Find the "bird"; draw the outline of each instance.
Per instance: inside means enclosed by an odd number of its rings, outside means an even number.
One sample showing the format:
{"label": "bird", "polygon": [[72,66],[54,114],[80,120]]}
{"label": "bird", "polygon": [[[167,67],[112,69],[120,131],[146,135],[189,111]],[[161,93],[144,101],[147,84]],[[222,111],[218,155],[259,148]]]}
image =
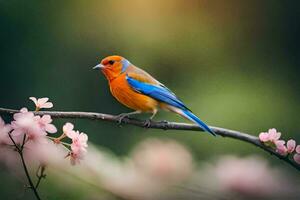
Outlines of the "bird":
{"label": "bird", "polygon": [[122,104],[135,111],[132,112],[118,114],[119,122],[120,124],[124,118],[133,115],[144,113],[152,113],[151,117],[145,122],[145,126],[150,126],[152,120],[157,113],[159,109],[170,111],[175,113],[197,124],[200,128],[209,133],[216,136],[215,132],[194,114],[192,112],[171,90],[148,73],[134,65],[124,57],[116,55],[108,56],[102,59],[100,63],[93,67],[94,70],[100,70],[104,75],[108,81],[111,94]]}

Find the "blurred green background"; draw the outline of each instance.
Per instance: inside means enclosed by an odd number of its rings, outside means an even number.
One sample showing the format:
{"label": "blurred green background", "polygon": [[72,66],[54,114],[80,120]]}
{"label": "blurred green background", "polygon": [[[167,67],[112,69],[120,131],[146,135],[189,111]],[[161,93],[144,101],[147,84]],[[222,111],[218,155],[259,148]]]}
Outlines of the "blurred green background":
{"label": "blurred green background", "polygon": [[[115,54],[124,56],[134,64],[146,70],[174,91],[194,112],[210,125],[238,130],[255,135],[274,127],[281,131],[285,140],[292,137],[299,141],[300,121],[299,115],[300,87],[300,51],[299,44],[300,27],[299,23],[300,11],[298,1],[260,0],[237,1],[233,0],[226,1],[192,0],[141,1],[137,0],[91,1],[76,0],[68,1],[36,1],[0,0],[0,56],[1,60],[0,77],[1,96],[0,107],[19,109],[24,106],[34,109],[32,104],[27,98],[31,96],[40,97],[48,96],[54,104],[53,110],[68,111],[89,111],[116,114],[129,111],[111,96],[107,83],[103,75],[90,69],[104,57]],[[251,145],[230,139],[214,138],[207,134],[181,131],[147,130],[130,126],[119,127],[112,123],[83,120],[72,120],[76,127],[89,135],[89,140],[121,156],[127,155],[135,144],[148,137],[161,137],[172,138],[187,146],[199,162],[212,159],[216,156],[228,153],[237,155],[260,154],[278,166],[283,164]],[[9,185],[19,185],[3,170],[1,177],[1,192],[8,196],[12,195],[15,189]],[[156,120],[186,121],[170,113],[161,112]],[[67,120],[56,120],[55,124],[60,126]]]}

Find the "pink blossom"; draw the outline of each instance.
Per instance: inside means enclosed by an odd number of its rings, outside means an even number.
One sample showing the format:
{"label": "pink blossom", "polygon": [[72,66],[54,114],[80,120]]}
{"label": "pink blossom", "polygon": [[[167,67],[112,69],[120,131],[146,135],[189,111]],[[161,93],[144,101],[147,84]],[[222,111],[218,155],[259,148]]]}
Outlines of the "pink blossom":
{"label": "pink blossom", "polygon": [[36,110],[38,110],[42,108],[52,108],[53,106],[52,102],[48,102],[49,98],[45,97],[44,98],[40,98],[36,99],[35,97],[30,97],[29,99],[33,101],[36,107]]}
{"label": "pink blossom", "polygon": [[300,164],[300,145],[297,145],[296,150],[295,148],[296,152],[293,157],[296,163]]}
{"label": "pink blossom", "polygon": [[[212,173],[207,175],[209,177],[213,177],[218,183],[220,189],[231,192],[233,191],[250,197],[263,197],[267,197],[275,194],[281,189],[285,186],[283,178],[274,170],[268,165],[266,161],[260,158],[256,157],[250,157],[240,158],[233,156],[225,156],[218,160],[215,167],[211,168],[210,169]],[[251,199],[257,199],[255,198],[248,198]],[[207,184],[207,180],[205,183]]]}
{"label": "pink blossom", "polygon": [[285,141],[281,140],[277,140],[275,143],[276,147],[276,152],[277,152],[282,155],[284,156],[287,155],[288,151],[287,147],[285,145]]}
{"label": "pink blossom", "polygon": [[84,133],[79,133],[79,131],[74,132],[73,130],[74,134],[72,132],[72,140],[70,158],[71,164],[74,165],[79,163],[81,162],[79,161],[83,159],[86,152],[87,152],[86,148],[88,147],[87,143],[88,139],[88,136]]}
{"label": "pink blossom", "polygon": [[55,160],[63,161],[65,155],[67,151],[61,145],[57,145],[53,143],[49,138],[43,137],[37,141],[33,141],[31,140],[26,143],[26,148],[24,148],[24,155],[26,159],[30,163],[38,163],[43,165],[47,165],[54,161]]}
{"label": "pink blossom", "polygon": [[11,130],[12,129],[10,125],[5,124],[4,120],[0,117],[0,144],[10,144],[12,143],[8,135]]}
{"label": "pink blossom", "polygon": [[[19,155],[17,151],[13,148],[4,144],[0,145],[0,165],[4,164],[7,168],[15,172],[16,174],[14,175],[20,175],[20,177],[23,175],[20,170],[21,169],[21,165]],[[12,145],[12,142],[11,144],[8,145]]]}
{"label": "pink blossom", "polygon": [[12,131],[12,135],[15,137],[19,137],[19,143],[20,141],[20,136],[22,136],[22,134],[26,134],[28,137],[26,138],[33,140],[33,139],[37,139],[42,136],[46,136],[48,134],[43,130],[42,130],[35,117],[33,113],[32,112],[28,112],[27,108],[22,108],[19,113],[14,114],[14,121],[11,122],[11,126],[14,130]]}
{"label": "pink blossom", "polygon": [[74,152],[76,151],[71,151],[69,157],[70,155],[70,159],[71,165],[73,165],[80,164],[80,160],[84,159],[84,158],[86,151],[80,151]]}
{"label": "pink blossom", "polygon": [[71,139],[72,139],[72,145],[76,146],[77,147],[85,148],[89,145],[87,145],[88,137],[85,133],[81,132],[83,133],[79,133],[79,131],[76,131],[74,135],[73,135]]}
{"label": "pink blossom", "polygon": [[278,132],[277,131],[274,127],[273,129],[269,129],[268,132],[263,132],[259,134],[259,137],[260,141],[265,142],[269,142],[269,141],[273,143],[275,143],[280,138],[281,134],[282,133]]}
{"label": "pink blossom", "polygon": [[297,145],[296,150],[295,148],[296,152],[296,153],[300,154],[300,145]]}
{"label": "pink blossom", "polygon": [[68,122],[69,123],[66,123],[63,127],[63,132],[65,135],[71,139],[76,136],[76,134],[74,130],[72,129],[74,129],[74,125],[73,124]]}
{"label": "pink blossom", "polygon": [[288,153],[292,153],[295,149],[296,144],[295,140],[292,140],[292,139],[287,142],[287,145],[285,145],[285,141],[281,140],[277,140],[275,143],[276,147],[276,152],[277,152],[282,155],[287,155]]}
{"label": "pink blossom", "polygon": [[52,120],[50,115],[43,115],[42,117],[38,116],[35,116],[35,118],[37,121],[39,125],[42,130],[47,132],[49,133],[53,133],[57,132],[57,131],[56,127],[52,124],[51,125]]}
{"label": "pink blossom", "polygon": [[137,146],[133,152],[133,160],[136,168],[147,176],[151,177],[151,179],[157,179],[161,181],[173,182],[181,181],[189,177],[192,171],[193,167],[192,161],[192,157],[188,150],[183,146],[174,141],[170,140],[163,141],[155,139],[149,139]]}
{"label": "pink blossom", "polygon": [[287,152],[290,153],[291,153],[295,150],[296,144],[295,140],[291,139],[287,141]]}
{"label": "pink blossom", "polygon": [[282,133],[278,132],[277,131],[274,127],[273,129],[269,129],[268,131],[269,135],[269,141],[273,142],[274,144],[278,139],[279,141],[279,139],[281,135],[281,134]]}
{"label": "pink blossom", "polygon": [[[4,164],[10,169],[16,172],[16,174],[18,174],[20,165],[20,160],[18,156],[19,156],[16,150],[8,145],[13,145],[13,143],[8,135],[12,129],[11,125],[5,124],[5,123],[1,117],[0,118],[0,162]],[[13,137],[14,141],[18,143],[19,142],[18,138],[20,137],[14,137],[12,134],[11,137]]]}
{"label": "pink blossom", "polygon": [[293,157],[296,163],[300,164],[300,154],[294,154],[294,156]]}
{"label": "pink blossom", "polygon": [[269,141],[269,134],[267,132],[263,132],[259,134],[259,137],[260,141],[265,142]]}

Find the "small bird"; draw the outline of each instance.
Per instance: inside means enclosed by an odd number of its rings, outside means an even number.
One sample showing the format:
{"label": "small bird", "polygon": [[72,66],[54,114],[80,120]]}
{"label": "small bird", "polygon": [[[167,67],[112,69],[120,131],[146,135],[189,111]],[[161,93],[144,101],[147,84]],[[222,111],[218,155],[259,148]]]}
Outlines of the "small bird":
{"label": "small bird", "polygon": [[191,111],[173,92],[146,72],[130,63],[128,60],[121,56],[113,55],[105,58],[97,65],[92,69],[100,69],[108,81],[111,93],[119,102],[136,111],[128,113],[123,113],[119,115],[119,122],[121,122],[123,118],[131,115],[143,113],[152,113],[151,117],[146,121],[145,126],[150,126],[152,120],[158,111],[159,108],[176,113],[193,122],[199,125],[203,130],[208,132],[215,136],[215,133],[203,122],[195,115]]}

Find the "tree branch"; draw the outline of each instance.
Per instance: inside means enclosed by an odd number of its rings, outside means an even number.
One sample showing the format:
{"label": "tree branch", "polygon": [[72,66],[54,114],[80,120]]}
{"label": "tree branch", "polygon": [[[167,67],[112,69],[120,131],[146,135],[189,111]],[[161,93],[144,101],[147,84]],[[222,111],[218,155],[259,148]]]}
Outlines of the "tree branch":
{"label": "tree branch", "polygon": [[[243,141],[254,145],[262,149],[271,154],[284,161],[296,169],[300,171],[300,165],[291,160],[287,156],[283,156],[278,153],[277,152],[261,143],[258,137],[241,132],[227,129],[223,128],[215,127],[211,126],[210,128],[218,135],[223,137],[227,137]],[[46,114],[51,116],[54,118],[78,118],[96,120],[100,120],[114,122],[118,122],[118,117],[114,115],[100,113],[90,112],[72,112],[50,111],[38,111],[33,114],[40,115],[44,115]],[[164,122],[151,122],[149,128],[157,129],[170,130],[177,130],[198,131],[204,131],[199,126],[192,124],[184,123],[168,122],[162,121]],[[136,119],[130,118],[125,118],[121,121],[124,123],[140,127],[144,127],[144,121]],[[11,114],[18,113],[19,110],[8,109],[4,108],[0,108],[0,113],[5,114]]]}

